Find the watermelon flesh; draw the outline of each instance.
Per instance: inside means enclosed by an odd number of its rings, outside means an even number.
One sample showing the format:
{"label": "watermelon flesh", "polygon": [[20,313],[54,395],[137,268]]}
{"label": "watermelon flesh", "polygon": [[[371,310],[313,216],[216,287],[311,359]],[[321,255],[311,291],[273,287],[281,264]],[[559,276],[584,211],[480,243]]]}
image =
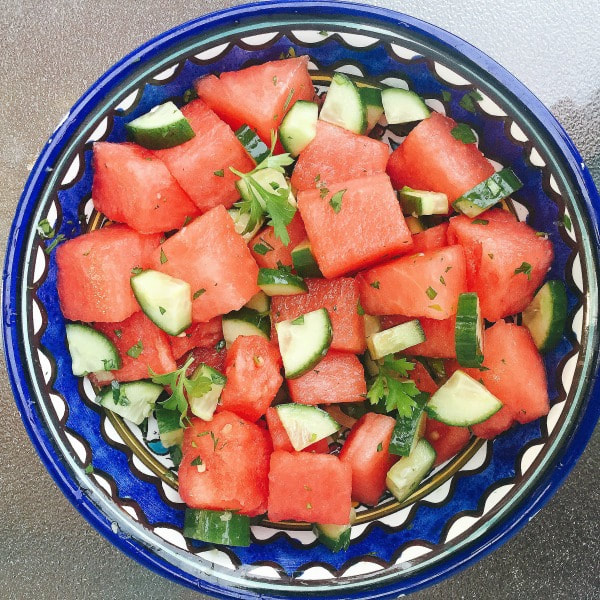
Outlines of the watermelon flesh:
{"label": "watermelon flesh", "polygon": [[199,347],[195,348],[187,355],[177,360],[179,369],[185,363],[187,358],[191,357],[192,361],[186,373],[186,377],[191,377],[197,367],[201,364],[205,364],[215,369],[221,373],[225,372],[226,351],[223,344],[223,348],[219,349],[212,347]]}
{"label": "watermelon flesh", "polygon": [[195,323],[186,330],[183,335],[177,336],[169,336],[169,340],[174,358],[178,359],[192,349],[200,347],[213,347],[223,338],[222,327],[222,318],[218,316],[205,323]]}
{"label": "watermelon flesh", "polygon": [[186,220],[197,216],[200,212],[170,173],[165,165],[150,151],[135,144],[123,143],[95,142],[93,152],[94,174],[92,196],[95,208],[111,220],[124,223],[141,233],[157,233],[181,228]]}
{"label": "watermelon flesh", "polygon": [[446,193],[450,203],[492,175],[495,169],[474,144],[465,144],[453,136],[451,132],[457,124],[452,119],[438,113],[432,112],[430,117],[420,122],[391,155],[386,168],[395,189],[401,189],[404,185],[415,189]]}
{"label": "watermelon flesh", "polygon": [[[292,266],[292,261],[291,250],[306,239],[306,231],[300,213],[297,211],[290,223],[286,228],[291,241],[287,246],[275,235],[273,226],[268,226],[254,236],[248,245],[253,256],[257,264],[260,268],[267,268],[274,269],[278,268],[279,263],[288,266]],[[269,250],[263,254],[255,249],[256,245],[264,246]]]}
{"label": "watermelon flesh", "polygon": [[[406,349],[405,353],[415,356],[422,356],[434,358],[456,358],[455,339],[455,317],[442,320],[437,320],[423,317],[419,317],[419,321],[425,335],[426,341]],[[386,315],[381,317],[380,321],[383,330],[388,329],[399,324],[412,320],[412,318],[396,315]]]}
{"label": "watermelon flesh", "polygon": [[415,384],[418,389],[422,392],[433,394],[437,391],[439,387],[422,363],[418,361],[415,361],[413,370],[409,372],[409,377]]}
{"label": "watermelon flesh", "polygon": [[485,439],[492,439],[510,428],[515,421],[514,414],[512,410],[509,406],[505,405],[495,414],[484,422],[474,425],[471,428],[472,433],[476,436]]}
{"label": "watermelon flesh", "polygon": [[324,188],[298,192],[298,207],[304,221],[313,252],[320,269],[325,277],[332,278],[363,269],[382,260],[410,251],[412,246],[412,237],[404,219],[398,200],[387,175],[383,173],[339,182],[328,187],[328,193],[323,194]]}
{"label": "watermelon flesh", "polygon": [[[210,423],[197,418],[192,418],[190,426],[185,429],[182,450],[183,456],[179,469],[179,492],[184,502],[191,508],[217,510],[236,510],[245,515],[254,516],[265,513],[267,505],[269,460],[272,448],[269,434],[266,430],[230,412],[224,411],[215,415]],[[191,464],[200,460],[202,464]]]}
{"label": "watermelon flesh", "polygon": [[469,428],[452,426],[442,423],[428,417],[426,424],[425,438],[432,446],[436,452],[436,456],[435,465],[442,464],[457,454],[469,443],[471,436]]}
{"label": "watermelon flesh", "polygon": [[447,237],[448,223],[442,223],[412,236],[413,243],[412,252],[417,253],[423,252],[444,247],[448,245]]}
{"label": "watermelon flesh", "polygon": [[356,134],[335,125],[319,120],[317,124],[317,132],[315,137],[300,154],[296,162],[291,179],[292,187],[300,191],[320,187],[327,187],[341,181],[379,173],[384,173],[389,156],[389,148],[387,144],[362,135]]}

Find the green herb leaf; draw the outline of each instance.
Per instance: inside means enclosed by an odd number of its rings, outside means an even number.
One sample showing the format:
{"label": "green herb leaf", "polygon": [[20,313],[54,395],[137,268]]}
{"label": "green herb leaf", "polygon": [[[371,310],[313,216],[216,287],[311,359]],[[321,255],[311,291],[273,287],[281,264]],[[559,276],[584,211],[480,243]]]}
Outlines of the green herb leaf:
{"label": "green herb leaf", "polygon": [[113,359],[103,359],[102,362],[103,362],[104,370],[108,371],[117,369],[117,365]]}
{"label": "green herb leaf", "polygon": [[325,37],[329,35],[327,31],[321,30],[320,32],[319,30],[319,35],[323,36],[324,37]]}
{"label": "green herb leaf", "polygon": [[330,205],[335,213],[339,213],[342,207],[342,199],[347,189],[344,189],[337,192],[333,195],[329,201],[329,205]]}
{"label": "green herb leaf", "polygon": [[199,297],[205,293],[207,291],[203,288],[202,288],[193,293],[193,300],[197,299]]}
{"label": "green herb leaf", "polygon": [[198,456],[198,457],[191,461],[190,465],[193,466],[199,466],[203,464],[202,458]]}
{"label": "green herb leaf", "polygon": [[161,247],[160,259],[160,263],[163,264],[167,262],[169,260]]}
{"label": "green herb leaf", "polygon": [[283,107],[283,112],[285,112],[289,106],[293,97],[295,91],[293,87],[290,90]]}
{"label": "green herb leaf", "polygon": [[182,450],[180,446],[176,445],[169,448],[170,457],[175,467],[178,468],[181,462],[182,458]]}
{"label": "green herb leaf", "polygon": [[143,350],[143,345],[141,340],[137,340],[139,341],[131,347],[126,351],[127,355],[135,359],[139,357]]}
{"label": "green herb leaf", "polygon": [[377,452],[382,452],[383,450],[383,445],[381,441],[377,446]]}
{"label": "green herb leaf", "polygon": [[66,238],[63,234],[58,234],[54,239],[44,250],[44,251],[48,256],[56,246]]}
{"label": "green herb leaf", "polygon": [[304,315],[300,315],[299,317],[291,321],[291,324],[294,325],[303,325],[304,323]]}
{"label": "green herb leaf", "polygon": [[143,270],[141,267],[137,267],[137,266],[131,269],[131,273],[134,275],[137,275],[143,272]]}
{"label": "green herb leaf", "polygon": [[472,90],[464,95],[459,102],[460,106],[469,112],[476,114],[477,108],[474,101],[479,101],[483,100],[483,96],[476,90]]}
{"label": "green herb leaf", "polygon": [[526,274],[529,281],[531,279],[531,275],[532,267],[529,263],[525,262],[523,262],[519,268],[515,269],[514,274],[516,275],[520,273]]}
{"label": "green herb leaf", "polygon": [[387,355],[380,366],[379,373],[373,381],[367,394],[367,398],[371,404],[378,405],[382,403],[388,413],[397,411],[399,416],[410,416],[412,409],[416,405],[413,399],[420,393],[413,381],[409,380],[402,380],[397,377],[406,378],[410,370],[414,369],[415,364],[403,358],[396,361],[393,355]]}
{"label": "green herb leaf", "polygon": [[325,187],[321,187],[320,190],[320,198],[322,199],[326,197],[329,193],[329,189]]}
{"label": "green herb leaf", "polygon": [[55,234],[55,230],[49,223],[47,219],[44,219],[39,222],[37,226],[37,230],[40,236],[46,239],[53,238]]}
{"label": "green herb leaf", "polygon": [[219,170],[215,171],[214,170],[213,174],[218,177],[224,177],[224,170],[222,169]]}
{"label": "green herb leaf", "polygon": [[122,334],[122,330],[120,329],[115,329],[114,332],[117,338],[121,338]]}
{"label": "green herb leaf", "polygon": [[197,98],[197,93],[195,89],[193,88],[189,88],[191,89],[186,90],[183,95],[183,102],[187,104],[189,102],[192,100]]}
{"label": "green herb leaf", "polygon": [[436,290],[429,286],[426,291],[426,295],[427,295],[429,299],[433,300],[437,295],[437,294]]}
{"label": "green herb leaf", "polygon": [[463,123],[458,123],[451,131],[451,135],[456,139],[466,144],[476,143],[477,139],[473,131],[467,124]]}
{"label": "green herb leaf", "polygon": [[489,222],[489,220],[481,219],[476,219],[472,221],[472,224],[475,224],[487,226]]}
{"label": "green herb leaf", "polygon": [[259,254],[264,256],[269,252],[274,250],[274,247],[269,243],[262,237],[260,237],[260,243],[255,244],[253,248],[255,252]]}
{"label": "green herb leaf", "polygon": [[370,283],[370,286],[376,289],[379,289],[380,287],[380,282],[378,281],[372,281],[374,282]]}
{"label": "green herb leaf", "polygon": [[541,237],[547,239],[549,236],[550,235],[546,232],[537,231],[535,235],[538,237]]}
{"label": "green herb leaf", "polygon": [[162,316],[163,315],[164,315],[166,311],[165,307],[159,306],[159,310]]}
{"label": "green herb leaf", "polygon": [[277,76],[273,76],[273,85],[276,86],[278,81],[278,80]]}
{"label": "green herb leaf", "polygon": [[357,303],[357,314],[360,316],[364,316],[365,312],[361,304],[360,299],[359,299]]}
{"label": "green herb leaf", "polygon": [[442,312],[443,309],[442,308],[439,304],[433,304],[428,306],[430,309]]}
{"label": "green herb leaf", "polygon": [[446,284],[445,280],[443,276],[440,276],[439,280],[441,284],[445,286]]}

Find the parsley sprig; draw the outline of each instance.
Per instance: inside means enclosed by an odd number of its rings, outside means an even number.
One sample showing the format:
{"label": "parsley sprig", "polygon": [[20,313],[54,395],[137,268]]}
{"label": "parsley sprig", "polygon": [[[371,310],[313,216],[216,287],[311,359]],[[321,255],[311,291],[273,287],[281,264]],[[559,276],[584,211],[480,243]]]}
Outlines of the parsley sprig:
{"label": "parsley sprig", "polygon": [[408,377],[408,372],[413,370],[415,365],[405,358],[395,359],[393,355],[386,355],[379,367],[379,372],[373,381],[367,394],[367,398],[371,404],[376,405],[383,402],[388,413],[397,410],[399,417],[410,417],[413,409],[416,405],[414,398],[421,394],[413,381],[400,379]]}
{"label": "parsley sprig", "polygon": [[286,228],[294,216],[297,209],[289,202],[290,188],[280,187],[276,188],[272,185],[265,187],[258,182],[254,176],[261,170],[269,168],[283,174],[285,166],[291,165],[295,160],[287,153],[278,155],[273,154],[276,142],[276,134],[272,131],[271,140],[271,147],[268,156],[262,161],[250,173],[242,173],[233,167],[229,167],[230,171],[239,177],[245,185],[249,196],[234,205],[240,209],[240,214],[249,214],[250,218],[242,234],[253,231],[259,221],[265,216],[269,218],[267,224],[273,226],[275,236],[280,239],[287,246],[290,242],[290,238]]}

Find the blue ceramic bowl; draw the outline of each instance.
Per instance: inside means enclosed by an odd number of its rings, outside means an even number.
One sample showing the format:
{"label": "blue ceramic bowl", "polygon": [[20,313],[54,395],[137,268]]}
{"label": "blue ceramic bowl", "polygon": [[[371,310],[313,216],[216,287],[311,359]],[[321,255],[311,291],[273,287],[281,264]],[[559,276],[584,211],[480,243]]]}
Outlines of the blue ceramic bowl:
{"label": "blue ceramic bowl", "polygon": [[[265,2],[209,15],[160,35],[119,62],[94,84],[69,112],[45,146],[28,180],[13,224],[4,273],[4,345],[16,401],[29,434],[47,469],[74,506],[109,540],[139,562],[172,580],[219,597],[276,598],[326,595],[333,598],[389,598],[432,584],[485,555],[521,528],[553,494],[580,455],[599,417],[596,382],[598,337],[598,196],[582,159],[555,119],[523,85],[481,52],[448,33],[407,16],[382,9],[344,3],[342,2]],[[318,88],[334,70],[416,90],[435,109],[468,124],[478,133],[484,153],[499,164],[512,167],[525,186],[514,198],[516,212],[536,229],[548,232],[557,254],[549,276],[563,280],[568,288],[569,324],[559,346],[545,357],[552,407],[549,415],[539,421],[512,429],[492,442],[474,440],[461,455],[437,470],[407,504],[399,505],[385,498],[377,509],[361,510],[348,552],[332,554],[303,526],[262,523],[253,527],[253,544],[248,548],[217,548],[185,540],[181,532],[183,512],[172,465],[158,442],[154,423],[143,431],[97,409],[90,384],[72,376],[65,341],[64,321],[57,302],[55,257],[35,228],[44,217],[67,239],[99,224],[91,202],[91,145],[97,140],[123,141],[125,122],[168,99],[180,100],[197,76],[234,69],[292,54],[308,54]],[[461,96],[475,88],[484,96],[472,113],[459,106]]]}

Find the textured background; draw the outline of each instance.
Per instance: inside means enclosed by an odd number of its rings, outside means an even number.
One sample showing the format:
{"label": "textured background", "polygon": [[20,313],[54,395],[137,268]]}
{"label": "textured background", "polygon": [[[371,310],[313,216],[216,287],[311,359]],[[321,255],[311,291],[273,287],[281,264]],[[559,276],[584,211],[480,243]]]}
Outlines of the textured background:
{"label": "textured background", "polygon": [[[62,116],[88,86],[116,60],[159,32],[209,11],[242,3],[233,1],[133,0],[68,1],[0,0],[0,32],[0,247],[5,248],[9,227],[23,184],[40,148]],[[86,523],[56,489],[31,447],[14,404],[4,368],[0,370],[0,595],[5,600],[159,599],[192,600],[201,596],[156,576],[118,552]],[[576,143],[600,186],[600,11],[597,0],[501,0],[407,1],[390,0],[370,2],[400,10],[449,30],[482,49],[515,74],[553,111]],[[600,597],[600,492],[600,433],[598,429],[576,468],[550,503],[524,530],[495,553],[464,572],[412,598],[418,599],[488,599],[501,600],[596,599]]]}

